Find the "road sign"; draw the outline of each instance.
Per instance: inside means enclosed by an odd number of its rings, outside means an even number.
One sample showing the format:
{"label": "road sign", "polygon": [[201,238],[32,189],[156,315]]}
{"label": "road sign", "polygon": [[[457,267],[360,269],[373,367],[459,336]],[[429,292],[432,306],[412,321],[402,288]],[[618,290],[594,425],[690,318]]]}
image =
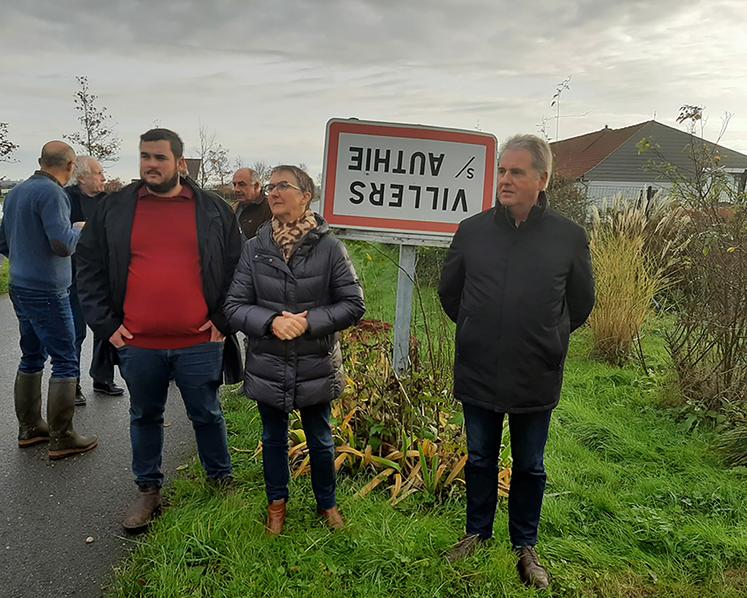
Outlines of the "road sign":
{"label": "road sign", "polygon": [[389,237],[408,237],[422,239],[451,237],[461,220],[490,208],[494,205],[496,174],[496,138],[488,133],[414,125],[338,119],[328,121],[325,149],[322,203],[322,213],[331,227],[375,232],[383,242]]}

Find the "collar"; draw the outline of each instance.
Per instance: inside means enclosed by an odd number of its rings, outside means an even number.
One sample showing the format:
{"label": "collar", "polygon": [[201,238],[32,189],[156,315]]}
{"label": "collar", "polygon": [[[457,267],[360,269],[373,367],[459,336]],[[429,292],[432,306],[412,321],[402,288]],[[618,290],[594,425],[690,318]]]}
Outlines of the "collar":
{"label": "collar", "polygon": [[496,219],[500,213],[504,214],[502,219],[513,228],[517,229],[533,223],[542,218],[548,207],[549,203],[545,191],[540,191],[537,201],[532,207],[526,220],[517,227],[515,223],[515,220],[509,208],[499,205],[496,211]]}
{"label": "collar", "polygon": [[58,179],[49,173],[42,170],[36,170],[32,176],[40,176],[48,178],[53,181],[58,185],[62,187]]}
{"label": "collar", "polygon": [[137,199],[160,200],[181,200],[181,201],[194,199],[195,195],[190,186],[182,182],[182,186],[180,192],[176,196],[166,197],[157,196],[151,193],[145,184],[142,184],[137,191]]}

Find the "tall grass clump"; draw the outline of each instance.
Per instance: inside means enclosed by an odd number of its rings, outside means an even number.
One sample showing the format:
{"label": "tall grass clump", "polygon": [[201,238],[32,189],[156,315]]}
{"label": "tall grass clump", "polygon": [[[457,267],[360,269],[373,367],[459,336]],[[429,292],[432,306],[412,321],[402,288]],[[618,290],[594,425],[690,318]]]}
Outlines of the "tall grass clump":
{"label": "tall grass clump", "polygon": [[671,245],[667,244],[652,252],[650,240],[656,239],[658,231],[669,224],[669,217],[656,217],[659,212],[648,210],[642,206],[618,204],[604,213],[594,210],[590,248],[596,284],[596,305],[589,319],[593,340],[593,355],[611,364],[621,365],[628,359],[645,321],[652,311],[654,299],[669,283],[669,273],[671,264],[667,258]]}

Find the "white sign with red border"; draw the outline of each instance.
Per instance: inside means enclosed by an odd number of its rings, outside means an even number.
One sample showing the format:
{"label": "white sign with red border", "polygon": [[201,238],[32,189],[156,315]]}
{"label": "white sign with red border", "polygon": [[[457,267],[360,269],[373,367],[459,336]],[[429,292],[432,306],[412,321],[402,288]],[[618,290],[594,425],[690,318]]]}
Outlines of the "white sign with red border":
{"label": "white sign with red border", "polygon": [[321,209],[326,220],[332,227],[390,234],[395,237],[450,237],[461,220],[490,208],[494,205],[496,177],[496,138],[488,133],[425,126],[341,119],[332,119],[327,124]]}

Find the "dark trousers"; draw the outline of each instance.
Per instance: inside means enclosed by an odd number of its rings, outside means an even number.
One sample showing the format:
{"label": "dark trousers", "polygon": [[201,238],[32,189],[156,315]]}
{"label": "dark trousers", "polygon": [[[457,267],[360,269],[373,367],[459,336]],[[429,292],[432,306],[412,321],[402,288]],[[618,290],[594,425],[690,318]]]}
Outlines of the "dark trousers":
{"label": "dark trousers", "polygon": [[[103,385],[108,385],[114,383],[114,366],[111,355],[108,339],[101,339],[94,335],[92,358],[89,374],[95,383]],[[82,345],[86,336],[86,325],[80,304],[78,298],[75,282],[70,288],[70,302],[73,316],[75,335],[75,345],[79,364],[81,353]]]}
{"label": "dark trousers", "polygon": [[127,346],[119,350],[120,369],[125,380],[130,394],[130,431],[132,450],[132,470],[139,487],[161,487],[164,477],[161,470],[164,437],[164,413],[170,377],[174,378],[193,426],[200,460],[209,478],[220,479],[233,473],[228,449],[225,422],[219,401],[218,392],[222,376],[222,343],[204,343],[192,347],[170,350],[145,349]]}
{"label": "dark trousers", "polygon": [[[331,406],[329,402],[300,409],[300,414],[310,456],[311,482],[318,509],[329,509],[336,506],[336,475],[334,463],[335,452],[330,423]],[[288,430],[288,414],[284,411],[258,402],[258,408],[262,419],[263,465],[267,498],[269,502],[282,499],[287,501],[289,497]]]}
{"label": "dark trousers", "polygon": [[43,370],[47,357],[51,358],[53,378],[77,378],[79,374],[79,362],[77,358],[74,339],[74,327],[68,290],[48,291],[40,291],[11,285],[9,291],[10,297],[19,322],[20,344],[22,355],[19,370],[24,373],[34,373]]}
{"label": "dark trousers", "polygon": [[[527,414],[508,414],[513,462],[509,500],[509,535],[513,546],[536,546],[541,509],[546,482],[544,463],[544,451],[547,440],[551,415],[551,410]],[[463,403],[467,436],[468,460],[465,469],[467,496],[467,534],[476,534],[485,539],[492,537],[498,490],[498,463],[504,414]]]}

